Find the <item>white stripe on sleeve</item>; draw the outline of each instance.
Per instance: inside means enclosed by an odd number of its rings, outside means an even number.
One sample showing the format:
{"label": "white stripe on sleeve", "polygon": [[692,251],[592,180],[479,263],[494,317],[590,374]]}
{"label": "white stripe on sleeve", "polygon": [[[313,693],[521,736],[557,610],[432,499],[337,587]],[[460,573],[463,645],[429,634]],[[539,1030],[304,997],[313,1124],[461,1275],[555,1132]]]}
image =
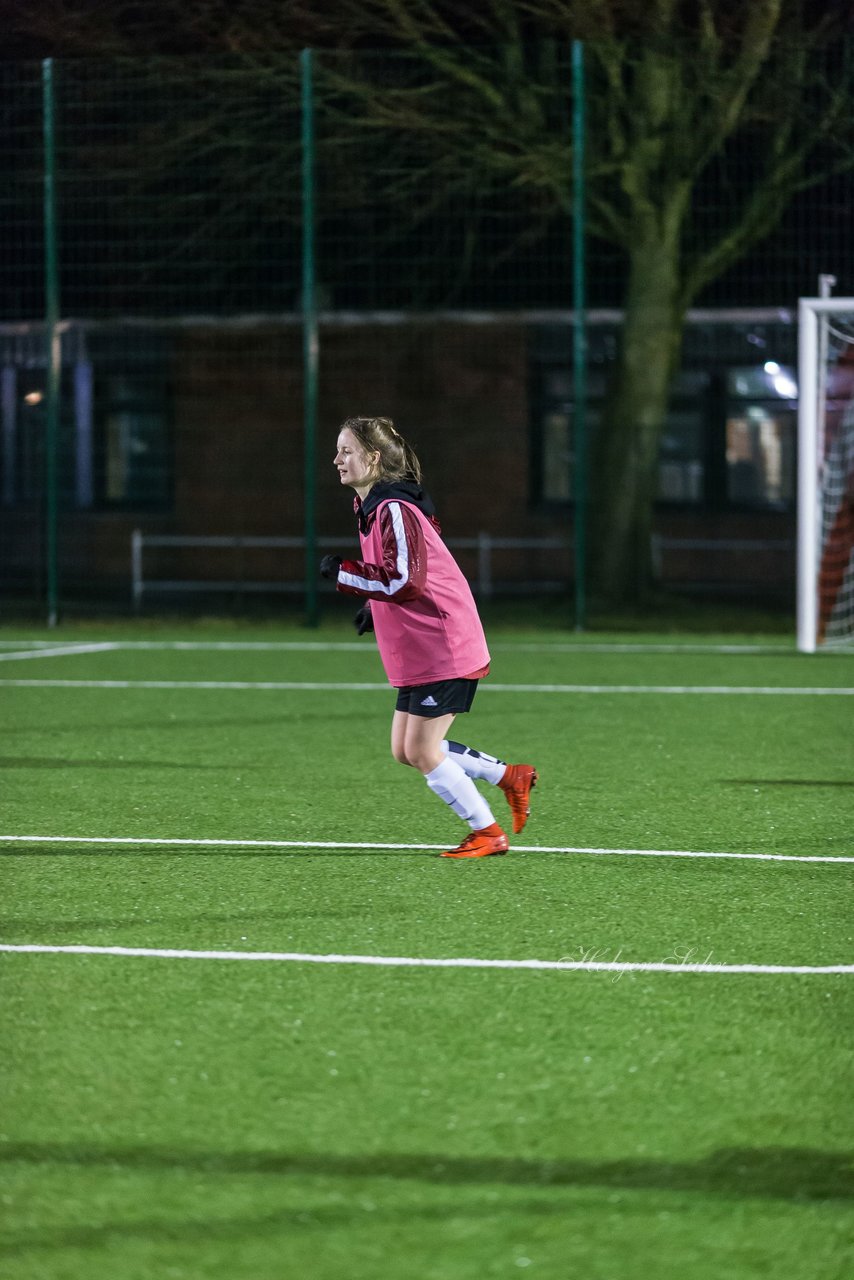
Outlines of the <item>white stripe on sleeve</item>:
{"label": "white stripe on sleeve", "polygon": [[339,572],[338,583],[369,593],[393,596],[405,586],[409,579],[409,552],[400,504],[396,502],[387,502],[386,509],[389,513],[396,542],[396,557],[395,572],[397,576],[391,578],[387,584],[379,580],[366,578],[343,571]]}

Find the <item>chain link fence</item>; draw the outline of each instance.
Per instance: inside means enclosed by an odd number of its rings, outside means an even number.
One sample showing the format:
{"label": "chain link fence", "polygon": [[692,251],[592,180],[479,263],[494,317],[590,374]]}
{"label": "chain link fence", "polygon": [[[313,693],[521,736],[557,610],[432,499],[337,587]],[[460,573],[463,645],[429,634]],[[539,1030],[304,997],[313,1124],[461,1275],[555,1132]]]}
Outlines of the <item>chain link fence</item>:
{"label": "chain link fence", "polygon": [[[631,272],[626,246],[609,233],[608,185],[627,181],[627,169],[604,175],[608,65],[589,51],[584,103],[574,96],[570,50],[545,44],[521,58],[515,50],[472,50],[467,72],[391,53],[315,54],[307,120],[305,63],[293,57],[62,61],[53,65],[50,101],[41,63],[0,63],[5,176],[0,191],[4,235],[0,276],[0,589],[5,613],[44,611],[53,569],[59,613],[134,607],[133,539],[148,538],[145,573],[153,581],[195,584],[167,598],[187,608],[242,608],[304,595],[305,545],[329,538],[353,545],[352,519],[330,464],[338,422],[353,412],[390,413],[419,450],[446,529],[474,582],[482,581],[482,547],[490,539],[489,591],[568,591],[574,575],[575,434],[582,406],[593,435],[607,410],[610,374],[618,355]],[[661,580],[683,588],[740,590],[786,598],[793,586],[795,312],[798,295],[814,293],[819,273],[833,271],[839,293],[854,293],[851,169],[824,146],[810,163],[828,174],[794,194],[779,219],[691,296],[656,470],[654,567]],[[712,156],[694,187],[681,234],[685,255],[722,236],[748,208],[764,127],[760,121]],[[586,195],[586,405],[579,406],[572,374],[573,286],[579,266],[572,247],[580,194]],[[316,444],[306,435],[306,156],[313,174],[312,296],[318,347]],[[55,196],[58,324],[49,325],[45,187]],[[572,129],[583,106],[588,130],[586,193],[572,186]],[[823,74],[836,85],[851,85],[851,48],[834,51]],[[55,486],[49,484],[51,357],[57,358]],[[639,75],[643,51],[628,52],[621,75]],[[718,539],[718,555],[689,545]],[[152,589],[143,608],[168,603]],[[52,118],[54,161],[44,131]]]}

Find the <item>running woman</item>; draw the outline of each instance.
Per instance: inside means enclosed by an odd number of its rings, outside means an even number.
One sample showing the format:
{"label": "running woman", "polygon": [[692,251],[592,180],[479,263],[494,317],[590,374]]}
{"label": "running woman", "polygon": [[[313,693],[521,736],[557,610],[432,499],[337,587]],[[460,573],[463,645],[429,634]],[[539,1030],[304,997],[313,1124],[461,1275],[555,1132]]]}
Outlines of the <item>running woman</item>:
{"label": "running woman", "polygon": [[387,417],[350,417],[341,426],[334,463],[342,485],[352,487],[363,560],[326,555],[319,571],[342,592],[363,599],[355,621],[359,635],[373,629],[389,683],[399,691],[390,734],[393,758],[423,773],[427,786],[472,829],[460,845],[440,856],[461,859],[506,854],[510,842],[473,780],[483,780],[501,788],[510,806],[514,834],[522,831],[530,813],[530,793],[539,775],[530,764],[509,764],[447,738],[456,715],[470,711],[479,680],[488,674],[490,659],[481,623],[468,583],[442,539],[433,503],[421,484],[421,468],[417,456]]}

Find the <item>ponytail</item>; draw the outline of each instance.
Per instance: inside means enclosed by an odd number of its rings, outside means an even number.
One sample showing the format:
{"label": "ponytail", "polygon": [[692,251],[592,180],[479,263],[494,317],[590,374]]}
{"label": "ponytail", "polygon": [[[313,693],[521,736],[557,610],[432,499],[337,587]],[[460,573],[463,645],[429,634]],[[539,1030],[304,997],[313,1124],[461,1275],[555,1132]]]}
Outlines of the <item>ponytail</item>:
{"label": "ponytail", "polygon": [[344,420],[341,429],[349,429],[367,453],[379,453],[376,480],[410,480],[420,484],[422,475],[421,464],[413,448],[399,433],[390,418],[358,416]]}

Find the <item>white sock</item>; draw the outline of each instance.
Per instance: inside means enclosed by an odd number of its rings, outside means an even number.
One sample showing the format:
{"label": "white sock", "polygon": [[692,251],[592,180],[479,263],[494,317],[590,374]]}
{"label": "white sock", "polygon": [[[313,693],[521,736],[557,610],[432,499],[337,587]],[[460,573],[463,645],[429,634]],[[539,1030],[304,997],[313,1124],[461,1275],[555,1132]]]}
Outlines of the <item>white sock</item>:
{"label": "white sock", "polygon": [[470,778],[484,780],[495,786],[499,783],[507,767],[506,763],[488,754],[474,750],[458,742],[445,740],[440,745],[448,757],[454,760]]}
{"label": "white sock", "polygon": [[464,771],[453,759],[446,758],[428,774],[424,775],[428,787],[474,830],[480,830],[493,824],[495,820],[487,802]]}

